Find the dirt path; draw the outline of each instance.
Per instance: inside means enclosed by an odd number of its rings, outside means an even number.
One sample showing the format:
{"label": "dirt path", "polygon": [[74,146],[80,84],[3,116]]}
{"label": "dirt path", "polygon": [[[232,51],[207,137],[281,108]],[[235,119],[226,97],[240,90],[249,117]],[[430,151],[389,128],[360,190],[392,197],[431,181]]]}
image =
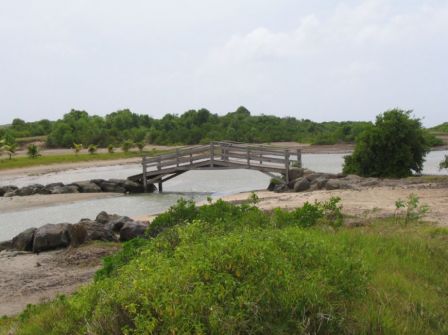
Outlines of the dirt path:
{"label": "dirt path", "polygon": [[110,254],[119,248],[117,244],[100,244],[88,244],[76,249],[61,250],[37,254],[7,251],[0,252],[0,315],[13,315],[20,312],[29,304],[33,304],[54,298],[59,294],[67,294],[73,292],[82,285],[90,282],[95,272],[99,269],[102,257]]}

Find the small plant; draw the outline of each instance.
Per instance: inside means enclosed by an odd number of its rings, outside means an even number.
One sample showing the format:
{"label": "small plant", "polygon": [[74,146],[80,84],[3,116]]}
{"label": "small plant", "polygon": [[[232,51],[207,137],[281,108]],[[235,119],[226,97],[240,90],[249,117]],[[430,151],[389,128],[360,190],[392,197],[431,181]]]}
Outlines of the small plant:
{"label": "small plant", "polygon": [[13,143],[15,144],[5,145],[1,148],[9,155],[9,159],[11,160],[13,155],[16,153],[17,145],[17,144]]}
{"label": "small plant", "polygon": [[83,146],[84,145],[80,144],[73,143],[73,148],[76,155],[78,155],[81,150],[82,150]]}
{"label": "small plant", "polygon": [[448,155],[445,155],[445,156],[444,160],[441,161],[439,165],[439,169],[441,170],[444,169],[448,169]]}
{"label": "small plant", "polygon": [[213,202],[213,198],[211,196],[207,196],[206,201],[207,199],[207,203],[211,204]]}
{"label": "small plant", "polygon": [[134,144],[131,140],[127,140],[122,143],[122,148],[123,152],[127,153],[134,145]]}
{"label": "small plant", "polygon": [[114,149],[115,149],[113,145],[111,144],[109,144],[107,148],[109,154],[113,154],[114,153]]}
{"label": "small plant", "polygon": [[30,158],[34,159],[40,156],[39,149],[35,144],[29,144],[27,148],[27,154]]}
{"label": "small plant", "polygon": [[260,199],[258,195],[254,192],[251,192],[251,193],[248,198],[247,201],[250,204],[254,206],[255,206],[259,203]]}
{"label": "small plant", "polygon": [[88,152],[93,155],[94,154],[95,154],[97,150],[97,146],[93,144],[92,144],[88,146]]}
{"label": "small plant", "polygon": [[420,200],[418,196],[414,194],[410,194],[406,200],[398,199],[395,203],[395,212],[394,216],[395,218],[395,222],[398,223],[402,221],[404,226],[413,221],[419,221],[429,210],[429,206],[425,204],[420,204]]}
{"label": "small plant", "polygon": [[142,140],[141,142],[137,142],[136,145],[140,153],[142,153],[145,146],[145,144]]}

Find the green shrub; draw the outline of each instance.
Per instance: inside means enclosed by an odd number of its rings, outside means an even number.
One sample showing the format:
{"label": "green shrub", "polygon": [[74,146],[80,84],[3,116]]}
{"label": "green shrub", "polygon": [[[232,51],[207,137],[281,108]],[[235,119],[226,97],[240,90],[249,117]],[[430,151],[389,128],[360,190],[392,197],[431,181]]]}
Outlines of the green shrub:
{"label": "green shrub", "polygon": [[95,154],[97,150],[97,146],[93,144],[92,144],[88,146],[88,152],[91,154]]}
{"label": "green shrub", "polygon": [[34,159],[40,156],[39,149],[35,144],[29,144],[27,148],[27,154],[30,158]]}
{"label": "green shrub", "polygon": [[355,149],[352,155],[346,156],[343,171],[346,174],[355,174],[368,177],[394,177],[398,178],[410,176],[413,173],[420,173],[423,168],[424,158],[430,149],[426,132],[422,127],[420,120],[412,118],[410,111],[394,110],[390,110],[381,115],[377,116],[375,125],[369,128],[358,136]]}
{"label": "green shrub", "polygon": [[440,170],[444,169],[448,169],[448,155],[445,155],[444,161],[443,159],[439,164],[439,168]]}

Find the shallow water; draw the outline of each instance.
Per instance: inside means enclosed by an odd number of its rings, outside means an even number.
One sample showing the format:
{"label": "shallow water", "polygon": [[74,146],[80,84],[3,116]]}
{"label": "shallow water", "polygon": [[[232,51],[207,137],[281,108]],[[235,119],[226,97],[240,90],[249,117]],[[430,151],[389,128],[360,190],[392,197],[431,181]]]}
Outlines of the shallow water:
{"label": "shallow water", "polygon": [[[191,171],[172,179],[164,184],[164,193],[160,194],[128,195],[83,201],[4,213],[0,213],[0,241],[10,238],[27,228],[40,226],[49,223],[68,222],[72,223],[77,222],[82,218],[94,218],[101,210],[122,215],[135,216],[158,213],[165,210],[181,197],[200,201],[211,195],[215,197],[266,188],[270,178],[261,172],[249,170],[227,170],[209,171]],[[106,179],[113,178],[124,178],[142,172],[139,164],[97,167],[69,170],[61,172],[15,178],[1,178],[0,185],[11,184],[21,186],[37,183],[46,184],[54,182],[61,182],[68,183],[76,181],[100,178]],[[332,173],[341,172],[344,154],[304,154],[302,158],[304,167],[317,171]],[[428,174],[438,174],[447,173],[439,171],[438,165],[448,151],[433,151],[427,155],[423,173]]]}

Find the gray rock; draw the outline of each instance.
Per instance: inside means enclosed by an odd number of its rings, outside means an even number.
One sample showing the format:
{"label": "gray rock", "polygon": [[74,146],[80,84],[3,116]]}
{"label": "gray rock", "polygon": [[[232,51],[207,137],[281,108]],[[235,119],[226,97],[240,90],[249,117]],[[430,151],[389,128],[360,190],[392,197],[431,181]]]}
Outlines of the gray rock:
{"label": "gray rock", "polygon": [[85,240],[88,241],[94,240],[111,241],[116,241],[116,237],[108,225],[106,225],[87,219],[83,219],[75,226],[80,226],[84,228],[86,233]]}
{"label": "gray rock", "polygon": [[68,185],[66,186],[56,186],[52,188],[51,187],[50,193],[53,194],[64,194],[79,193],[79,189],[77,186],[73,185]]}
{"label": "gray rock", "polygon": [[120,184],[108,181],[106,181],[101,184],[101,189],[103,192],[120,193],[126,193],[126,189],[121,185]]}
{"label": "gray rock", "polygon": [[89,181],[82,181],[80,182],[75,182],[68,186],[71,186],[73,185],[79,188],[79,192],[84,193],[97,193],[102,192],[101,188],[96,184]]}
{"label": "gray rock", "polygon": [[132,239],[138,237],[144,236],[147,226],[146,224],[139,222],[126,222],[120,231],[120,241],[127,241]]}
{"label": "gray rock", "polygon": [[34,234],[33,248],[32,251],[34,252],[38,252],[60,248],[64,248],[69,246],[71,241],[70,234],[71,236],[71,225],[67,223],[61,223],[57,224],[47,224],[37,229]]}
{"label": "gray rock", "polygon": [[33,247],[33,241],[35,233],[37,229],[35,228],[29,228],[19,234],[12,239],[12,249],[22,251],[32,251]]}
{"label": "gray rock", "polygon": [[316,179],[314,179],[311,183],[311,189],[316,190],[323,189],[328,181],[329,179],[325,176],[321,176]]}
{"label": "gray rock", "polygon": [[379,180],[376,178],[368,178],[360,182],[360,186],[367,187],[373,186],[377,186],[379,184]]}
{"label": "gray rock", "polygon": [[[140,193],[144,192],[144,190],[143,185],[140,184],[130,180],[124,180],[123,186],[127,192],[132,193]],[[148,185],[148,191],[150,191],[149,186],[152,185],[155,189],[155,185],[151,184],[150,185]],[[154,191],[153,189],[152,191]]]}
{"label": "gray rock", "polygon": [[126,216],[121,216],[115,219],[114,219],[107,223],[108,228],[115,232],[119,232],[126,223],[129,223],[134,222],[132,219]]}
{"label": "gray rock", "polygon": [[88,233],[86,228],[84,225],[77,223],[79,224],[76,224],[70,225],[69,229],[70,239],[70,245],[76,247],[86,242],[88,238]]}
{"label": "gray rock", "polygon": [[340,179],[331,179],[326,183],[325,188],[326,190],[345,189],[349,189],[353,188],[353,186],[351,182],[346,180]]}
{"label": "gray rock", "polygon": [[99,213],[96,218],[95,221],[102,224],[108,224],[110,221],[115,220],[120,218],[122,216],[120,216],[116,214],[108,214],[107,212],[103,211]]}
{"label": "gray rock", "polygon": [[0,242],[0,251],[7,250],[13,249],[12,248],[12,240],[7,240],[9,241],[4,241]]}
{"label": "gray rock", "polygon": [[0,186],[0,196],[4,196],[7,193],[16,191],[18,188],[15,186],[11,185],[7,185],[5,186]]}
{"label": "gray rock", "polygon": [[289,169],[289,180],[293,180],[297,179],[301,177],[303,177],[305,169],[296,167],[293,167]]}
{"label": "gray rock", "polygon": [[299,192],[307,190],[310,188],[310,184],[309,180],[305,177],[304,177],[297,179],[294,185],[294,188],[293,188],[295,192]]}
{"label": "gray rock", "polygon": [[5,197],[11,197],[16,196],[19,190],[18,189],[16,190],[10,191],[5,193],[4,196]]}
{"label": "gray rock", "polygon": [[44,186],[40,184],[34,184],[27,186],[23,187],[16,191],[16,195],[21,196],[27,196],[37,194],[44,190]]}

